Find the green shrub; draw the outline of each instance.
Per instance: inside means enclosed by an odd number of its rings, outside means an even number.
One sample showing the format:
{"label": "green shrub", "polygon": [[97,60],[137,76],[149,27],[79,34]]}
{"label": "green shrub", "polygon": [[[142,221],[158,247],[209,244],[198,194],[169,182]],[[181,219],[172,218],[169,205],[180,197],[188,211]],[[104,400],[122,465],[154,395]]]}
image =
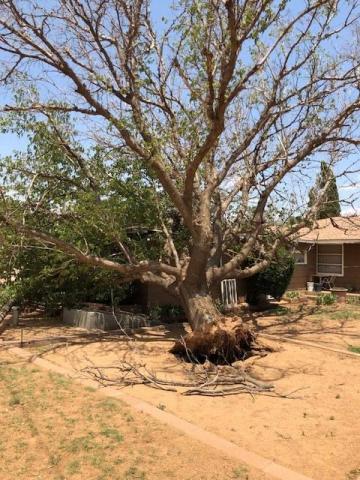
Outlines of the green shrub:
{"label": "green shrub", "polygon": [[226,311],[226,307],[222,300],[219,298],[218,297],[215,301],[216,308],[218,309],[220,313],[224,314]]}
{"label": "green shrub", "polygon": [[251,304],[256,304],[261,294],[270,295],[276,299],[280,299],[286,290],[294,270],[294,258],[289,252],[282,248],[278,252],[272,263],[263,271],[247,279],[246,285],[247,293],[247,302]]}
{"label": "green shrub", "polygon": [[290,300],[299,299],[300,295],[301,294],[297,291],[288,291],[287,293],[286,291],[285,297]]}
{"label": "green shrub", "polygon": [[151,320],[151,321],[155,323],[160,321],[161,319],[161,306],[155,305],[156,306],[152,306],[149,310],[149,316]]}
{"label": "green shrub", "polygon": [[8,302],[12,300],[12,299],[17,300],[17,293],[16,286],[13,284],[5,284],[0,287],[0,308]]}
{"label": "green shrub", "polygon": [[174,320],[184,316],[184,312],[182,307],[177,305],[173,305],[169,304],[170,305],[163,305],[162,308],[162,317],[165,318],[169,318],[170,320]]}
{"label": "green shrub", "polygon": [[270,308],[272,309],[268,310],[269,315],[272,315],[281,316],[289,314],[290,312],[289,308],[283,307],[284,306],[279,306],[275,308]]}
{"label": "green shrub", "polygon": [[330,293],[323,293],[318,296],[316,300],[317,305],[330,305],[335,303],[336,301],[336,297],[334,294]]}
{"label": "green shrub", "polygon": [[161,322],[159,321],[168,322],[174,322],[183,318],[184,318],[184,312],[181,306],[175,305],[168,304],[164,305],[155,305],[150,308],[149,315],[153,322]]}
{"label": "green shrub", "polygon": [[360,305],[360,296],[351,296],[347,295],[346,298],[346,303],[353,305]]}
{"label": "green shrub", "polygon": [[19,305],[34,304],[44,305],[48,312],[56,311],[61,306],[70,307],[88,302],[94,302],[108,304],[118,305],[131,292],[131,285],[120,284],[120,277],[115,273],[67,261],[59,255],[40,255],[35,253],[32,260],[29,254],[26,261],[22,257],[23,263],[14,281],[3,285],[0,289],[0,301],[14,295]]}

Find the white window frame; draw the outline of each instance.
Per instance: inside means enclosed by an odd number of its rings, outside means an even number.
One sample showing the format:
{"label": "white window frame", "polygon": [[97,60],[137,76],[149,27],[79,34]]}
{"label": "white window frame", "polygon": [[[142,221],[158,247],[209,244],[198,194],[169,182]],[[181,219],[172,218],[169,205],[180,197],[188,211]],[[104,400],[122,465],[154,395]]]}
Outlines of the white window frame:
{"label": "white window frame", "polygon": [[295,260],[295,265],[307,265],[307,259],[308,261],[307,254],[307,250],[302,251],[298,250],[295,250],[294,254],[299,253],[304,255],[304,260],[303,262],[299,262]]}
{"label": "white window frame", "polygon": [[[316,276],[323,277],[333,277],[331,276],[343,277],[344,275],[344,244],[342,243],[338,243],[326,244],[320,244],[321,245],[341,245],[342,249],[341,250],[341,254],[337,253],[327,253],[326,255],[332,256],[330,255],[337,255],[335,256],[341,255],[342,260],[341,267],[341,273],[325,272],[320,273],[318,270],[318,248],[319,244],[317,244],[316,245]],[[339,264],[333,264],[335,266],[339,266]],[[328,264],[328,265],[332,265],[332,264]]]}

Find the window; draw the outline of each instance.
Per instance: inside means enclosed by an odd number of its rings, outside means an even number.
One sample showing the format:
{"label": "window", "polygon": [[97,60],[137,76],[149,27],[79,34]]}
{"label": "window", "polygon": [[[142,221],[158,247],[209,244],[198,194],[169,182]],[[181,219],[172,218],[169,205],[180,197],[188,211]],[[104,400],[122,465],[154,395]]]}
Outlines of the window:
{"label": "window", "polygon": [[317,245],[317,275],[324,275],[343,276],[343,244],[325,245]]}
{"label": "window", "polygon": [[294,256],[295,260],[295,264],[299,265],[303,265],[307,264],[307,251],[295,251]]}

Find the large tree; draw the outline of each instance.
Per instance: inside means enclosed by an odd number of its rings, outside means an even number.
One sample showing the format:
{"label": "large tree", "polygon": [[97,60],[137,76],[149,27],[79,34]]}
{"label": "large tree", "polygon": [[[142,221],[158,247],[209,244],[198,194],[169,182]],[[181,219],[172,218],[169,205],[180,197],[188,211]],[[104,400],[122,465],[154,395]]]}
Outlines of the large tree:
{"label": "large tree", "polygon": [[326,193],[324,195],[322,204],[317,212],[317,218],[322,219],[340,216],[341,212],[338,189],[337,187],[336,178],[332,169],[325,161],[321,161],[320,171],[315,186],[309,191],[309,206],[311,207],[316,201],[318,191],[322,191],[325,185],[327,185]]}
{"label": "large tree", "polygon": [[[359,78],[359,51],[346,40],[357,32],[360,2],[341,0],[179,0],[163,24],[150,12],[157,4],[148,0],[56,0],[49,2],[38,0],[2,0],[0,8],[1,83],[7,89],[2,112],[30,112],[47,118],[46,128],[68,161],[60,169],[56,157],[48,161],[32,152],[34,170],[21,167],[28,201],[23,201],[24,212],[11,208],[12,186],[3,181],[3,225],[62,251],[80,262],[118,272],[124,281],[138,280],[161,285],[180,297],[193,329],[200,330],[220,317],[209,292],[219,281],[230,277],[245,278],[265,268],[279,247],[315,218],[327,186],[322,189],[313,205],[307,209],[305,195],[297,196],[297,185],[309,186],[314,160],[319,153],[342,159],[358,146]],[[80,213],[101,226],[100,235],[116,237],[116,213],[108,204],[104,222],[100,210],[122,185],[123,179],[142,174],[160,203],[157,225],[164,231],[164,254],[159,258],[144,258],[124,247],[122,261],[101,257],[89,251],[86,238],[76,244],[58,228],[52,227],[71,213],[72,203],[67,197],[69,190],[88,199],[89,208]],[[54,181],[64,189],[64,200],[47,206],[49,216],[42,226],[32,224],[32,211],[44,204],[42,197],[31,198],[46,178],[48,182],[45,196],[50,195]],[[66,129],[56,115],[69,114],[77,129]],[[127,165],[128,175],[116,175],[118,157]],[[245,267],[249,253],[259,252],[257,261]],[[181,238],[174,238],[174,219],[181,227]],[[96,156],[96,144],[107,154]],[[300,215],[302,220],[295,223],[287,220]],[[98,215],[91,215],[93,206]]]}

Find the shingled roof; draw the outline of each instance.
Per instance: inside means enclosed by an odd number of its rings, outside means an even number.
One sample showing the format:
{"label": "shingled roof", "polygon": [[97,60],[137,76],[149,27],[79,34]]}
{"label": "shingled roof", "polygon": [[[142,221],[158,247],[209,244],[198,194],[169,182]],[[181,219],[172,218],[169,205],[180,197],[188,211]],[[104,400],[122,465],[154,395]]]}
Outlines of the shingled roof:
{"label": "shingled roof", "polygon": [[325,219],[317,220],[315,228],[312,229],[308,228],[304,228],[299,231],[298,241],[308,243],[360,243],[360,216],[353,216],[351,217],[336,217]]}

